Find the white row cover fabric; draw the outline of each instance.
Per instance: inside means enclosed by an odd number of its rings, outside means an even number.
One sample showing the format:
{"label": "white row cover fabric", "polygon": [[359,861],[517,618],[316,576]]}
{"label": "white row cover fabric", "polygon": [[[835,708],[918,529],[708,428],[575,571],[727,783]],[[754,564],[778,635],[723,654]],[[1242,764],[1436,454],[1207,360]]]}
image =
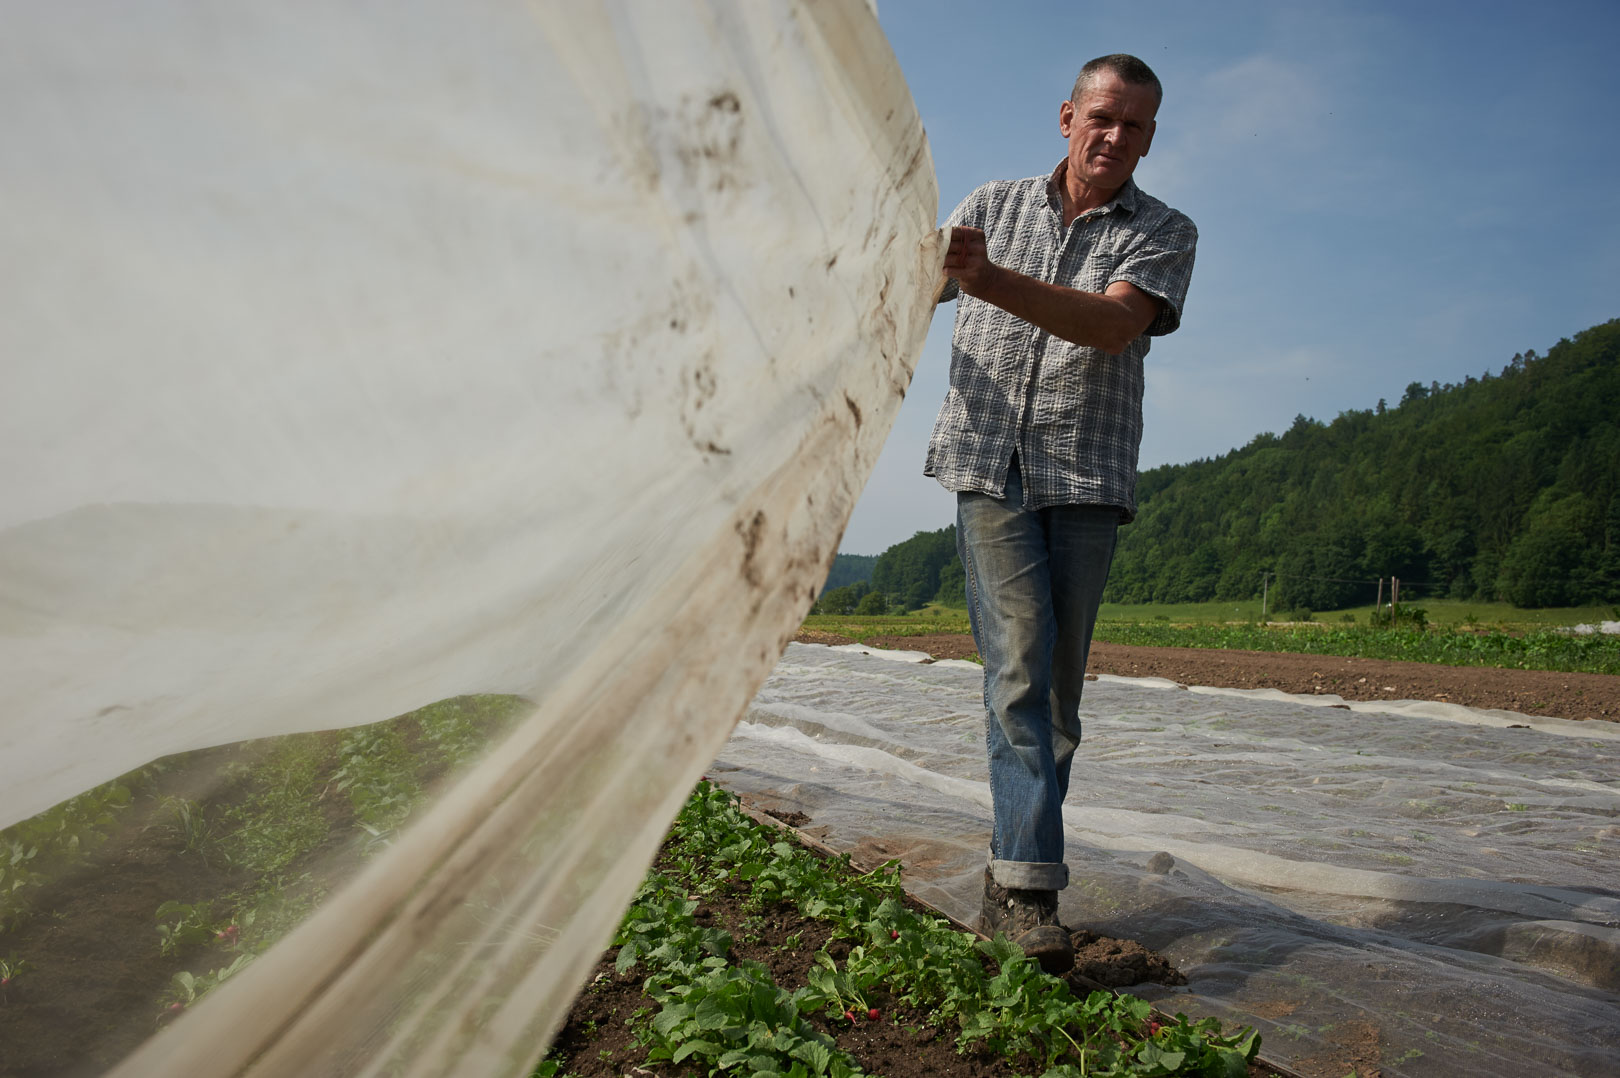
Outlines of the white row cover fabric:
{"label": "white row cover fabric", "polygon": [[[1190,978],[1186,989],[1132,988],[1165,1008],[1261,1028],[1265,1056],[1308,1073],[1338,1075],[1375,1061],[1381,1075],[1426,1078],[1613,1076],[1620,1047],[1620,729],[1608,723],[1542,719],[1427,702],[1344,704],[1335,697],[1292,697],[1270,690],[1194,690],[1164,680],[1103,677],[1085,687],[1084,730],[1064,815],[1072,883],[1059,897],[1065,923],[1144,943],[1169,957]],[[978,915],[991,818],[985,759],[982,669],[968,663],[908,663],[872,649],[793,644],[709,772],[716,780],[770,808],[806,813],[809,833],[869,864],[899,857],[910,889],[959,920]]]}
{"label": "white row cover fabric", "polygon": [[863,0],[249,4],[79,0],[8,7],[0,49],[0,477],[0,824],[9,824],[163,754],[269,735],[370,723],[458,693],[517,693],[539,701],[537,713],[344,893],[120,1067],[126,1075],[522,1074],[537,1058],[651,858],[662,832],[809,606],[909,382],[940,280],[936,190],[925,138],[891,51]]}

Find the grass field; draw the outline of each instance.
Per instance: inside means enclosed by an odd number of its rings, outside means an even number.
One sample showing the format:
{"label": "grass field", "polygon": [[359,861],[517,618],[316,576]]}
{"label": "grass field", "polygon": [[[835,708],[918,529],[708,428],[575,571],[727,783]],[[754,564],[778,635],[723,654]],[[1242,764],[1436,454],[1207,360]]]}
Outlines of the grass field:
{"label": "grass field", "polygon": [[[1439,600],[1422,603],[1430,624],[1427,630],[1376,628],[1370,625],[1371,607],[1313,614],[1309,622],[1260,621],[1258,603],[1152,604],[1133,605],[1105,604],[1099,613],[1094,639],[1109,643],[1144,646],[1213,648],[1334,655],[1461,665],[1620,674],[1620,635],[1574,635],[1561,629],[1620,618],[1614,606],[1526,610],[1502,604]],[[880,616],[811,616],[805,620],[804,629],[833,633],[864,642],[876,637],[969,632],[966,610],[932,605],[908,614]]]}
{"label": "grass field", "polygon": [[[1425,610],[1430,626],[1438,628],[1466,628],[1518,633],[1620,620],[1620,608],[1612,605],[1563,608],[1525,609],[1503,603],[1437,599],[1412,604]],[[1161,623],[1185,627],[1261,623],[1261,601],[1167,604],[1101,604],[1098,623],[1146,624]],[[942,632],[969,632],[966,609],[931,604],[919,610],[900,615],[860,616],[813,615],[805,620],[806,628],[840,633],[840,625],[856,630],[842,633],[858,639],[873,635],[919,635]],[[1311,622],[1320,626],[1370,625],[1372,605],[1311,614]],[[1269,611],[1266,621],[1276,626],[1292,623],[1293,612]]]}
{"label": "grass field", "polygon": [[[1537,609],[1518,608],[1506,603],[1434,599],[1405,604],[1423,608],[1431,625],[1446,628],[1464,626],[1519,632],[1620,620],[1620,608],[1612,605]],[[1168,621],[1175,624],[1211,624],[1259,622],[1261,618],[1260,600],[1240,602],[1213,602],[1194,604],[1103,604],[1098,614],[1101,622],[1133,622]],[[1369,624],[1374,607],[1368,605],[1312,614],[1312,621],[1326,625]],[[1268,610],[1268,622],[1286,622],[1292,620],[1292,612]]]}

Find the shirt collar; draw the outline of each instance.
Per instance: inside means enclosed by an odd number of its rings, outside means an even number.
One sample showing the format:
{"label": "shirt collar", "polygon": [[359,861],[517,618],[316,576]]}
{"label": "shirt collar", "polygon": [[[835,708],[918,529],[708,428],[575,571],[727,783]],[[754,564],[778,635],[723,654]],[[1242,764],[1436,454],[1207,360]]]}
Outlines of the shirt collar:
{"label": "shirt collar", "polygon": [[[1111,201],[1083,215],[1112,212],[1117,209],[1129,214],[1134,214],[1137,208],[1137,199],[1138,189],[1133,178],[1128,178]],[[1065,158],[1060,161],[1047,180],[1047,196],[1050,207],[1061,217],[1062,211],[1061,187],[1068,167],[1068,160]]]}

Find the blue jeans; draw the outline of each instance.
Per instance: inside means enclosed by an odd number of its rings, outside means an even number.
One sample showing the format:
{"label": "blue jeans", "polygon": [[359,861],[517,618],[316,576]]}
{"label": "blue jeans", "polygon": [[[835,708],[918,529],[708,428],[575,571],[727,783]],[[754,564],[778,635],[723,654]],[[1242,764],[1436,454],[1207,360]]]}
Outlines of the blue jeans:
{"label": "blue jeans", "polygon": [[1031,511],[1024,508],[1021,478],[1016,457],[1009,468],[1004,498],[972,492],[958,493],[957,539],[965,572],[971,628],[983,662],[990,788],[994,812],[989,868],[998,885],[1011,888],[1059,891],[1067,885],[1061,807],[1068,791],[1072,757],[1082,734],[1079,707],[1092,631],[1115,546],[1120,510],[1108,506],[1066,505]]}

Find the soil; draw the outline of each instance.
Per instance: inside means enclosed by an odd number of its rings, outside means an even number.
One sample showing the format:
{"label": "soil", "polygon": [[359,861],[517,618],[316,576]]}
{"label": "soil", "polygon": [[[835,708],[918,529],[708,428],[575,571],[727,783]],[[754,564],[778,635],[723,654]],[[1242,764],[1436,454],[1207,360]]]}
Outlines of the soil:
{"label": "soil", "polygon": [[[1297,694],[1334,694],[1348,700],[1435,700],[1476,708],[1507,710],[1527,715],[1620,722],[1620,675],[1440,665],[1415,662],[1252,651],[1132,646],[1096,642],[1092,646],[1088,671],[1122,676],[1163,678],[1187,685],[1234,688],[1270,688]],[[969,634],[935,634],[931,635],[871,637],[864,643],[872,647],[926,652],[935,659],[976,658],[973,640]],[[849,644],[856,641],[830,633],[802,632],[795,638],[802,643]]]}
{"label": "soil", "polygon": [[[954,1031],[935,1026],[931,1015],[896,1005],[892,999],[868,996],[881,1015],[875,1022],[862,1015],[853,1022],[815,1017],[811,1022],[868,1072],[891,1078],[991,1078],[1036,1073],[1045,1068],[1033,1059],[1007,1059],[984,1052],[961,1054],[956,1050]],[[615,971],[616,949],[602,955],[588,986],[576,1002],[553,1046],[552,1057],[562,1062],[566,1073],[594,1078],[699,1078],[703,1069],[645,1061],[645,1049],[636,1044],[628,1020],[639,1010],[657,1005],[642,992],[643,973],[635,969],[622,974]],[[835,959],[847,958],[850,942],[832,938],[828,924],[802,918],[790,903],[777,903],[756,914],[746,910],[747,885],[735,883],[729,891],[703,902],[694,914],[701,923],[724,925],[733,935],[732,962],[752,959],[767,965],[776,984],[790,991],[805,985],[814,954],[824,946]],[[1070,934],[1076,945],[1076,969],[1068,976],[1073,990],[1082,998],[1093,990],[1153,982],[1170,985],[1185,984],[1185,979],[1165,958],[1132,941],[1116,940],[1081,929]],[[1253,1078],[1283,1078],[1284,1072],[1257,1061],[1249,1070]],[[793,827],[805,821],[801,814],[768,813]],[[940,913],[912,900],[910,905],[935,917]]]}

